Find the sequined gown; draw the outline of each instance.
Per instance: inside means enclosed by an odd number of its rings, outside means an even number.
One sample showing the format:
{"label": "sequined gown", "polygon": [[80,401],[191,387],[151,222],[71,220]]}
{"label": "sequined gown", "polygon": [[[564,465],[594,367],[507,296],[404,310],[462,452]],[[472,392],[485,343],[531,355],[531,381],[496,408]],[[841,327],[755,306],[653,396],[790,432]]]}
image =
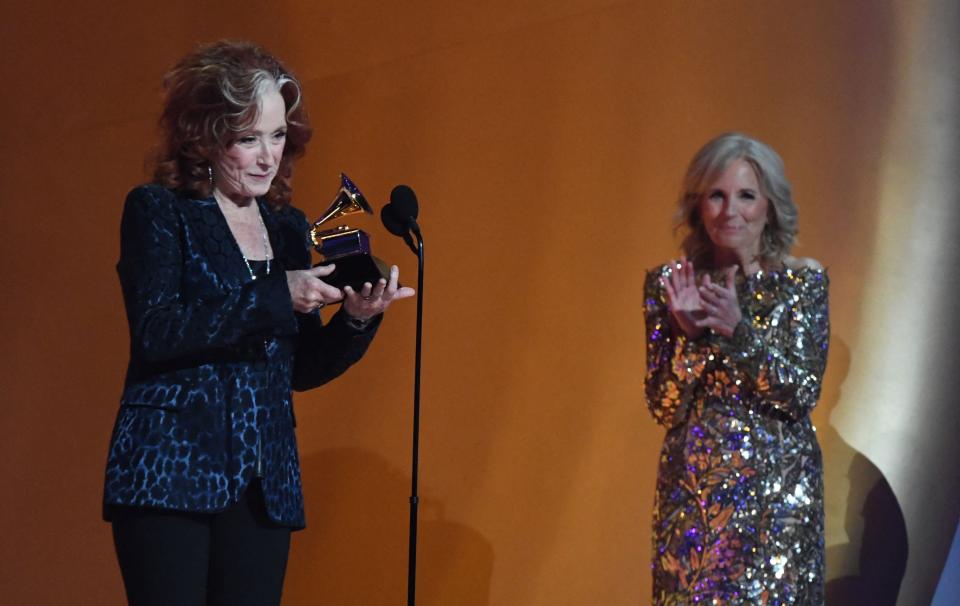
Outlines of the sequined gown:
{"label": "sequined gown", "polygon": [[691,341],[669,324],[665,293],[660,280],[670,275],[671,265],[648,271],[645,286],[645,313],[647,337],[646,396],[652,415],[667,431],[660,458],[655,503],[652,557],[654,604],[662,606],[697,604],[752,605],[823,605],[824,556],[822,470],[821,454],[809,416],[819,395],[829,341],[828,278],[823,270],[807,269],[760,272],[736,283],[744,318],[730,339],[711,333]]}

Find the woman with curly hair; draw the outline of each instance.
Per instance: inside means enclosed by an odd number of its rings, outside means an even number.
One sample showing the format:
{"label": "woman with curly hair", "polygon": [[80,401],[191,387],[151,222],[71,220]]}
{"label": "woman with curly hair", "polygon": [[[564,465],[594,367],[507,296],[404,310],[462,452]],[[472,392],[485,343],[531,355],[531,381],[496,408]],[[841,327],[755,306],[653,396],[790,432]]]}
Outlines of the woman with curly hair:
{"label": "woman with curly hair", "polygon": [[[313,389],[341,374],[364,354],[390,302],[415,294],[412,289],[398,286],[398,268],[391,268],[390,279],[343,291],[323,281],[334,266],[311,267],[307,217],[290,204],[292,170],[311,135],[297,79],[282,63],[252,43],[222,42],[200,48],[182,59],[165,77],[165,103],[160,123],[164,135],[152,183],[135,188],[128,194],[121,224],[121,251],[118,266],[131,338],[129,365],[106,467],[104,514],[109,520],[130,605],[279,604],[292,531],[305,526],[291,390]],[[324,325],[318,309],[340,301],[343,305]]]}

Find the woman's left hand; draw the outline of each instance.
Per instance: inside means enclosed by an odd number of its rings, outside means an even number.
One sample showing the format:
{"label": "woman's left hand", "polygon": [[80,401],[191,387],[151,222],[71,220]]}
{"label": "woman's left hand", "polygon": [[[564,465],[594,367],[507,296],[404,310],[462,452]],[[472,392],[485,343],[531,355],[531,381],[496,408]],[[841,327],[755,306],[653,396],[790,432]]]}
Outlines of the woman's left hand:
{"label": "woman's left hand", "polygon": [[364,285],[359,293],[355,291],[349,286],[344,287],[343,291],[345,296],[343,306],[347,314],[352,318],[362,321],[367,321],[375,316],[384,312],[393,300],[411,297],[416,294],[414,289],[406,286],[398,287],[399,271],[398,266],[391,266],[389,282],[385,279],[381,278],[375,286],[368,282]]}
{"label": "woman's left hand", "polygon": [[736,293],[735,282],[737,266],[733,265],[727,270],[724,285],[713,283],[708,275],[706,275],[699,289],[701,300],[706,317],[698,320],[696,324],[701,327],[708,328],[728,338],[732,336],[736,327],[742,319],[742,315]]}

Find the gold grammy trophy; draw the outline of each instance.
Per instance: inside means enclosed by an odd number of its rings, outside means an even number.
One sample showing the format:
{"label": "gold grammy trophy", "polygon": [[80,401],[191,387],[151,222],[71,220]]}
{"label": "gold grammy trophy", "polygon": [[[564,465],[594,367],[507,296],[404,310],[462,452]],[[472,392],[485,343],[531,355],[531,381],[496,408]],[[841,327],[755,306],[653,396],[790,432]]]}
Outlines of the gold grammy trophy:
{"label": "gold grammy trophy", "polygon": [[310,233],[310,237],[315,249],[321,256],[321,264],[335,263],[336,268],[333,273],[321,279],[338,288],[350,285],[356,292],[360,292],[365,282],[375,285],[380,278],[389,279],[389,266],[371,254],[369,235],[362,230],[343,225],[332,228],[322,228],[326,223],[344,216],[359,213],[373,214],[372,208],[358,188],[345,174],[340,173],[341,186],[335,198],[325,213],[313,223]]}

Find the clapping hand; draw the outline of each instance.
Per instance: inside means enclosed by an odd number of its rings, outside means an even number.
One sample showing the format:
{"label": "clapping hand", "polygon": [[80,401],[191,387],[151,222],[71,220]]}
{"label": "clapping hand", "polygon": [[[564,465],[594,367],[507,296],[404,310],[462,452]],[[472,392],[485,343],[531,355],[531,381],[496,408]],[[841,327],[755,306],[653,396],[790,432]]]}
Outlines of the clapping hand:
{"label": "clapping hand", "polygon": [[726,337],[731,337],[742,316],[735,288],[736,265],[729,267],[726,271],[724,284],[713,283],[709,275],[704,275],[701,284],[697,285],[693,262],[683,257],[675,264],[669,279],[662,281],[667,297],[668,308],[675,323],[689,338],[697,338],[706,329],[710,329]]}
{"label": "clapping hand", "polygon": [[724,286],[712,282],[709,275],[704,276],[703,282],[699,288],[699,297],[706,316],[696,322],[697,326],[710,329],[728,338],[732,336],[736,327],[742,319],[742,315],[736,293],[735,282],[737,266],[733,265],[726,270]]}
{"label": "clapping hand", "polygon": [[682,256],[679,262],[671,262],[673,269],[668,279],[662,281],[667,297],[668,308],[675,323],[689,338],[697,338],[703,331],[703,327],[697,323],[704,315],[700,292],[697,286],[693,263]]}

